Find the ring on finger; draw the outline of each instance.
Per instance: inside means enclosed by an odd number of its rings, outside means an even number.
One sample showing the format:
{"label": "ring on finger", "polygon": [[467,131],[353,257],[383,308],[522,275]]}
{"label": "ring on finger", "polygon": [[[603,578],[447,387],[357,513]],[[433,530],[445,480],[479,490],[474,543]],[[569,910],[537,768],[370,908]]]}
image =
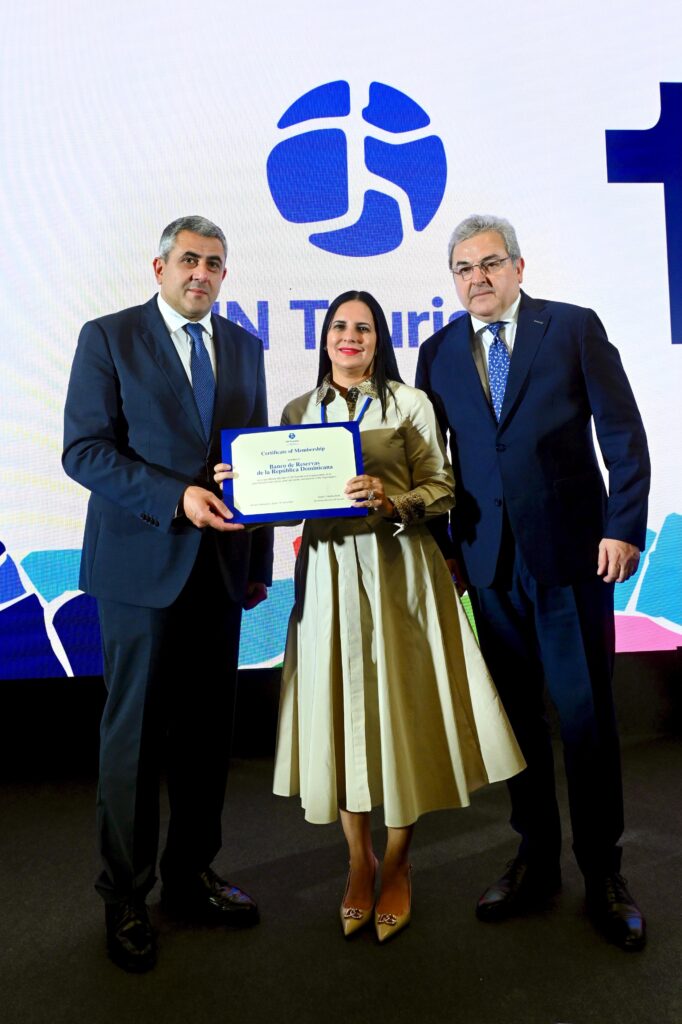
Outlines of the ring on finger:
{"label": "ring on finger", "polygon": [[371,503],[373,502],[375,497],[375,493],[373,489],[369,488],[367,492],[367,501]]}

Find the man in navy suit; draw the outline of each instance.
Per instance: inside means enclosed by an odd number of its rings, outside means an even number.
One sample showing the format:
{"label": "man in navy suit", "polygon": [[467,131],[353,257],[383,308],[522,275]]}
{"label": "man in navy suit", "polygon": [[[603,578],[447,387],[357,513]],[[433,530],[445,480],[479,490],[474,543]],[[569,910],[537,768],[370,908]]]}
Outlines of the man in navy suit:
{"label": "man in navy suit", "polygon": [[[636,571],[646,529],[649,464],[644,428],[619,356],[592,310],[562,303],[533,299],[520,290],[525,266],[512,225],[500,218],[474,215],[461,222],[450,239],[449,258],[458,297],[468,314],[457,318],[424,343],[419,354],[416,384],[430,395],[449,441],[457,484],[457,499],[450,523],[452,568],[460,584],[469,588],[482,649],[526,759],[528,768],[508,782],[512,806],[511,825],[522,836],[517,856],[477,903],[477,916],[484,921],[499,921],[553,895],[560,888],[560,825],[549,731],[542,700],[545,684],[559,714],[567,778],[574,851],[585,880],[588,909],[607,936],[625,949],[640,950],[645,944],[645,922],[620,873],[623,808],[619,747],[611,689],[614,648],[613,588]],[[593,425],[608,474],[607,494],[593,444]]]}
{"label": "man in navy suit", "polygon": [[97,598],[108,696],[101,724],[98,824],[103,868],[96,886],[105,901],[108,954],[122,968],[139,972],[154,966],[157,951],[144,900],[154,884],[159,835],[159,778],[162,756],[167,770],[170,821],[160,869],[163,882],[162,903],[171,913],[235,926],[257,922],[258,908],[248,895],[218,876],[210,866],[221,845],[221,820],[233,720],[241,612],[265,599],[272,572],[272,531],[265,529],[250,534],[234,522],[213,481],[213,467],[220,459],[220,428],[267,425],[263,348],[260,340],[211,311],[226,273],[226,242],[222,230],[203,217],[185,217],[171,223],[163,232],[154,266],[160,293],[146,303],[84,324],[73,363],[66,404],[63,464],[67,473],[90,491],[81,569],[81,588]]}

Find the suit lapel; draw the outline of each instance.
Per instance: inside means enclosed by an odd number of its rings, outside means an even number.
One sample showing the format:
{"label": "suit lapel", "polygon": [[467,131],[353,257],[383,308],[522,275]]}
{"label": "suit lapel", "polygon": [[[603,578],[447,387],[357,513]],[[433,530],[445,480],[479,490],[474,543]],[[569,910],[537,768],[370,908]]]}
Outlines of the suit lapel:
{"label": "suit lapel", "polygon": [[190,424],[204,442],[204,432],[191,385],[158,307],[155,297],[142,307],[141,330],[142,340],[167,380],[184,411]]}
{"label": "suit lapel", "polygon": [[231,392],[235,382],[229,371],[234,371],[234,360],[230,358],[230,350],[232,343],[232,339],[224,323],[212,316],[214,347],[216,359],[217,379],[216,398],[214,410],[214,428],[217,423],[229,422],[224,411],[228,408]]}
{"label": "suit lapel", "polygon": [[476,403],[489,410],[492,414],[472,351],[472,332],[470,316],[466,313],[456,319],[451,325],[449,337],[451,356],[445,364],[452,370],[452,382],[451,393],[456,394],[461,390],[466,394],[475,398]]}
{"label": "suit lapel", "polygon": [[544,310],[543,304],[539,303],[522,293],[516,334],[500,418],[500,427],[505,422],[518,400],[539,346],[549,325],[550,317]]}

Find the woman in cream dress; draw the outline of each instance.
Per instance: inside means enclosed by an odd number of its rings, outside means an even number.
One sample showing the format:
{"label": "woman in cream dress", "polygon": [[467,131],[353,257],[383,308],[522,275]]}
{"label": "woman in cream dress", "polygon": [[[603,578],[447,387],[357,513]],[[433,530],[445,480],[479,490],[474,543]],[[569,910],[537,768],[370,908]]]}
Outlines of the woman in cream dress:
{"label": "woman in cream dress", "polygon": [[[408,851],[415,821],[427,811],[468,805],[470,791],[517,773],[525,765],[455,590],[448,567],[427,526],[429,518],[447,512],[454,503],[454,480],[430,402],[423,393],[401,382],[384,314],[372,295],[347,291],[331,303],[322,330],[318,387],[286,405],[282,424],[359,421],[365,473],[349,481],[345,491],[356,507],[367,508],[367,516],[306,520],[296,567],[296,600],[289,625],[283,671],[274,778],[274,793],[287,796],[299,793],[307,821],[326,824],[340,816],[349,849],[350,870],[341,909],[342,930],[348,936],[373,918],[380,941],[392,936],[409,921],[411,892]],[[378,864],[372,846],[369,811],[383,804],[387,836],[377,906],[373,897]],[[217,480],[225,477],[228,467],[218,466]]]}

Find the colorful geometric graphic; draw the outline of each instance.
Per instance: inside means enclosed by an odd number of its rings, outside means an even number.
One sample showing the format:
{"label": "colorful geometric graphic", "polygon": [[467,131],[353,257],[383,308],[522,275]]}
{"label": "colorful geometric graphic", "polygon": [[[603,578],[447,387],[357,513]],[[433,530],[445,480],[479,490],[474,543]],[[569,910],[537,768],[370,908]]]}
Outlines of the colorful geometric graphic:
{"label": "colorful geometric graphic", "polygon": [[[26,556],[18,567],[0,541],[0,679],[40,678],[101,675],[102,665],[99,630],[95,599],[78,591],[79,550],[36,551]],[[672,650],[682,646],[682,514],[671,513],[664,521],[659,532],[647,531],[647,546],[636,575],[626,583],[615,587],[617,652]],[[289,616],[294,602],[294,579],[279,579],[270,588],[268,600],[243,616],[240,668],[277,666],[281,661]]]}

